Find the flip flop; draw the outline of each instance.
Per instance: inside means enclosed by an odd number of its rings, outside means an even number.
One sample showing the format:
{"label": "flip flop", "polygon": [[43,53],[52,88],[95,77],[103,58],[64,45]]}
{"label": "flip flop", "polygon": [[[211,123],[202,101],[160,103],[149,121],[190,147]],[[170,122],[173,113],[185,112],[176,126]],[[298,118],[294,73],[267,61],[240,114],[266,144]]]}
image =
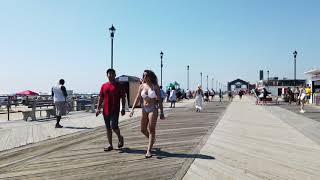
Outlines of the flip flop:
{"label": "flip flop", "polygon": [[146,160],[147,159],[152,157],[151,151],[149,155],[147,153],[145,156]]}
{"label": "flip flop", "polygon": [[118,148],[122,148],[124,145],[124,139],[122,135],[118,143]]}

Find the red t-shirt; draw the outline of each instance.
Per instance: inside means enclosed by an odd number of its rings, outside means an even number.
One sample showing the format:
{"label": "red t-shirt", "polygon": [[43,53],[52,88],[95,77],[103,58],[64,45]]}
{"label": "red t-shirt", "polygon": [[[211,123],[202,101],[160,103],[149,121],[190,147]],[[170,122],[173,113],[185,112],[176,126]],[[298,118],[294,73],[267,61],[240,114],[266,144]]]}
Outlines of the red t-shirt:
{"label": "red t-shirt", "polygon": [[109,115],[114,115],[119,116],[120,106],[120,98],[125,97],[125,93],[119,82],[114,82],[112,83],[108,82],[104,84],[103,84],[100,91],[100,97],[103,98],[104,106],[103,111],[104,115],[108,116]]}

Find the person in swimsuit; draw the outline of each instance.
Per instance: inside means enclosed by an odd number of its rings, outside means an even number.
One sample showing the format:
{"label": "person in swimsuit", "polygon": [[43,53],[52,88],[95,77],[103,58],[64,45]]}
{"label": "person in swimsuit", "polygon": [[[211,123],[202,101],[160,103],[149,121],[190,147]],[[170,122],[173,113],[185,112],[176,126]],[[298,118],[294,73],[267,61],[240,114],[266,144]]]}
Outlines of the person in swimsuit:
{"label": "person in swimsuit", "polygon": [[150,70],[145,70],[143,74],[143,82],[139,87],[139,89],[134,102],[129,116],[132,117],[134,113],[134,109],[137,104],[141,98],[143,99],[143,103],[141,121],[141,131],[149,140],[147,151],[145,157],[145,158],[149,158],[152,157],[151,150],[155,141],[155,137],[156,131],[155,133],[156,126],[159,110],[160,108],[160,119],[164,119],[163,106],[160,94],[160,89],[159,87],[157,78],[154,72]]}

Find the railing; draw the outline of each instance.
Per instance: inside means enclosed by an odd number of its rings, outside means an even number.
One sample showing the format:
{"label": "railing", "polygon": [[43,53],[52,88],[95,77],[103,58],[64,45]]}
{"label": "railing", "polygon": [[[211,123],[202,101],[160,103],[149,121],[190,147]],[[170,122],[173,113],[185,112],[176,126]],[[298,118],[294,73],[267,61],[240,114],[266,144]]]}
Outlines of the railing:
{"label": "railing", "polygon": [[[0,107],[5,106],[6,110],[6,112],[1,113],[3,114],[7,114],[7,120],[10,121],[10,114],[13,113],[18,113],[19,111],[15,112],[11,112],[12,106],[18,106],[22,105],[26,106],[31,107],[33,103],[37,104],[39,104],[35,106],[38,107],[53,106],[53,101],[51,96],[49,95],[40,95],[42,96],[30,97],[24,96],[23,99],[17,99],[17,96],[0,96]],[[80,111],[88,109],[85,107],[91,106],[90,110],[94,109],[97,102],[97,95],[83,94],[79,95],[74,95],[67,98],[67,112],[74,111]],[[40,114],[41,116],[41,112],[40,110]]]}

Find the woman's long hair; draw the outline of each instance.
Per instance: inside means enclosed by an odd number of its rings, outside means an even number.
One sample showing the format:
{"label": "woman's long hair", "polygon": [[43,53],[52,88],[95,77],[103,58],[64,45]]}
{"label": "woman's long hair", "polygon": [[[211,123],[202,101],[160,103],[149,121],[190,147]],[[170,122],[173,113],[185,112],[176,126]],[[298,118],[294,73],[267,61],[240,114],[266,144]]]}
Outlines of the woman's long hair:
{"label": "woman's long hair", "polygon": [[144,74],[145,72],[147,76],[150,77],[152,84],[157,85],[158,85],[158,81],[157,77],[153,71],[149,70],[144,70]]}

